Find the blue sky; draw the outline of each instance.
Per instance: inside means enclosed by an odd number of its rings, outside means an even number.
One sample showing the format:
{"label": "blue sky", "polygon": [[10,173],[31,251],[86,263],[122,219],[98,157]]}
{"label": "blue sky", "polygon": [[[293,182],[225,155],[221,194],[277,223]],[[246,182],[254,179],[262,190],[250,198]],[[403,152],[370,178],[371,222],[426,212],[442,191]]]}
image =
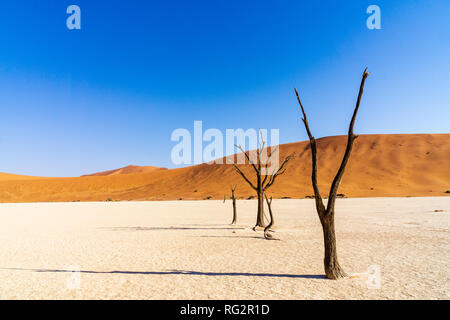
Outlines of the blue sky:
{"label": "blue sky", "polygon": [[[193,120],[202,120],[204,128],[280,128],[280,143],[306,140],[292,87],[298,86],[310,120],[311,128],[316,137],[345,134],[354,105],[362,71],[368,65],[370,73],[355,130],[358,134],[391,133],[450,133],[450,2],[446,0],[422,1],[298,1],[239,1],[235,0],[179,1],[84,1],[41,1],[3,0],[0,7],[0,172],[48,176],[73,176],[120,167],[131,164],[173,167],[169,154],[175,143],[170,141],[172,130],[179,128],[193,129]],[[82,30],[67,30],[66,25],[66,9],[72,3],[81,7]],[[366,9],[371,3],[381,7],[381,30],[368,30]]]}

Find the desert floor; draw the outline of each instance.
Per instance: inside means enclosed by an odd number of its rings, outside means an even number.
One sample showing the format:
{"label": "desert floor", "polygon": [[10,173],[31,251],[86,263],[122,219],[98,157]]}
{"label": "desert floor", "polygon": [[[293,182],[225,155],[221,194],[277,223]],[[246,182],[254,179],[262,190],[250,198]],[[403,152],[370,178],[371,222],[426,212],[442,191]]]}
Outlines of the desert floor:
{"label": "desert floor", "polygon": [[[433,198],[394,198],[338,199],[336,206],[336,224],[340,264],[353,277],[338,281],[326,280],[323,275],[323,246],[321,229],[312,200],[274,200],[273,205],[276,221],[276,236],[280,241],[263,240],[261,232],[253,232],[250,228],[255,221],[256,201],[238,201],[238,226],[227,225],[231,218],[231,203],[218,201],[116,202],[88,203],[0,204],[0,298],[5,299],[393,299],[450,299],[450,197]],[[366,271],[381,270],[380,276],[381,284],[378,289],[376,271],[371,277],[374,281],[368,284]],[[70,272],[79,268],[80,273]]]}

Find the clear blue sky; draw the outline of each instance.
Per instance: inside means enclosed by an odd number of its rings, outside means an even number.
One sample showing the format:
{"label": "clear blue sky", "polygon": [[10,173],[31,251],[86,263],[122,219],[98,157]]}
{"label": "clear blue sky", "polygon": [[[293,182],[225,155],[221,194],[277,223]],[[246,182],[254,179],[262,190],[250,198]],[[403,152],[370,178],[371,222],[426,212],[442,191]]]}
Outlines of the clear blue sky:
{"label": "clear blue sky", "polygon": [[[205,128],[280,128],[280,143],[306,140],[292,88],[297,85],[302,95],[315,137],[345,134],[354,105],[362,71],[368,65],[370,73],[355,130],[361,134],[386,133],[449,133],[450,127],[450,2],[446,0],[420,1],[407,0],[401,1],[274,1],[213,0],[197,1],[102,1],[98,0],[44,1],[2,0],[0,8],[0,172],[50,176],[74,176],[133,164],[171,167],[170,152],[175,143],[170,141],[171,132],[177,128],[192,129],[194,120],[202,120]],[[66,7],[71,4],[79,4],[82,14],[82,29],[71,31],[66,28]],[[382,30],[368,30],[366,9],[371,3],[381,7]]]}

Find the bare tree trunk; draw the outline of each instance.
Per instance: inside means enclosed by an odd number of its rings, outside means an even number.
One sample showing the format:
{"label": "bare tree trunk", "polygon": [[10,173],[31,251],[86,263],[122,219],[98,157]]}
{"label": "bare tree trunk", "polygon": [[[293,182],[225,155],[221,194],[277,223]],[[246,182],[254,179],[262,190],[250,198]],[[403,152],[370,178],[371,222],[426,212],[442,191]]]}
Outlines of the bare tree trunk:
{"label": "bare tree trunk", "polygon": [[[237,221],[237,213],[236,202],[235,191],[237,187],[237,185],[233,186],[232,184],[231,187],[231,196],[233,211],[233,216],[232,220],[231,225],[235,225]],[[223,200],[224,204],[226,200],[226,196],[224,196],[224,202]]]}
{"label": "bare tree trunk", "polygon": [[327,278],[332,279],[337,279],[344,278],[347,276],[346,274],[339,264],[337,256],[337,251],[335,231],[334,218],[334,212],[332,212],[321,220],[322,227],[323,231],[324,241],[324,267]]}
{"label": "bare tree trunk", "polygon": [[233,189],[233,194],[232,198],[233,202],[233,221],[231,221],[231,224],[236,224],[237,220],[236,203],[236,198],[234,196],[234,191]]}
{"label": "bare tree trunk", "polygon": [[259,190],[258,193],[258,201],[257,220],[254,229],[256,229],[256,227],[265,227],[264,216],[264,192]]}

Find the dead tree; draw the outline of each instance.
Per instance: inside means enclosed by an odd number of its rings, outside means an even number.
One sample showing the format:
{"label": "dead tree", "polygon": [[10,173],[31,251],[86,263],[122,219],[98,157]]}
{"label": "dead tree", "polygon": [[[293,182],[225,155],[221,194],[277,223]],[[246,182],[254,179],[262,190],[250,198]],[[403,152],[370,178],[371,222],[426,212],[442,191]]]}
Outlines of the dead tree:
{"label": "dead tree", "polygon": [[330,188],[327,205],[325,208],[318,186],[317,177],[317,150],[316,141],[311,132],[309,126],[305,111],[302,104],[297,90],[295,89],[296,96],[302,112],[303,116],[302,120],[309,138],[312,157],[312,185],[314,190],[314,194],[317,212],[322,226],[324,239],[324,267],[327,278],[332,279],[346,278],[346,274],[338,262],[337,253],[334,221],[335,207],[335,202],[338,189],[352,150],[353,144],[357,136],[353,132],[353,128],[362,97],[365,81],[369,74],[366,67],[363,73],[358,96],[355,109],[349,126],[346,149],[340,166]]}
{"label": "dead tree", "polygon": [[258,200],[257,219],[256,224],[253,230],[256,230],[256,227],[265,227],[264,216],[264,192],[273,185],[277,178],[279,176],[285,173],[287,163],[295,156],[292,154],[286,157],[279,166],[274,169],[272,173],[269,174],[268,169],[272,156],[276,152],[278,152],[278,146],[272,147],[270,153],[266,159],[262,159],[265,142],[261,134],[261,142],[258,149],[256,151],[256,164],[254,161],[254,157],[250,157],[241,146],[237,146],[249,162],[255,172],[256,178],[255,184],[246,176],[236,164],[234,164],[237,173],[249,184],[252,189],[256,191]]}
{"label": "dead tree", "polygon": [[233,218],[231,224],[231,225],[235,225],[237,221],[237,214],[236,203],[235,192],[237,185],[234,186],[234,188],[231,184],[231,197],[233,209]]}
{"label": "dead tree", "polygon": [[269,228],[272,228],[274,224],[274,219],[272,210],[271,206],[272,202],[272,196],[269,200],[266,194],[265,196],[266,200],[269,211],[270,220],[269,224],[265,227],[264,231],[264,235],[265,239],[272,240],[276,240],[272,235],[270,232],[272,230]]}

